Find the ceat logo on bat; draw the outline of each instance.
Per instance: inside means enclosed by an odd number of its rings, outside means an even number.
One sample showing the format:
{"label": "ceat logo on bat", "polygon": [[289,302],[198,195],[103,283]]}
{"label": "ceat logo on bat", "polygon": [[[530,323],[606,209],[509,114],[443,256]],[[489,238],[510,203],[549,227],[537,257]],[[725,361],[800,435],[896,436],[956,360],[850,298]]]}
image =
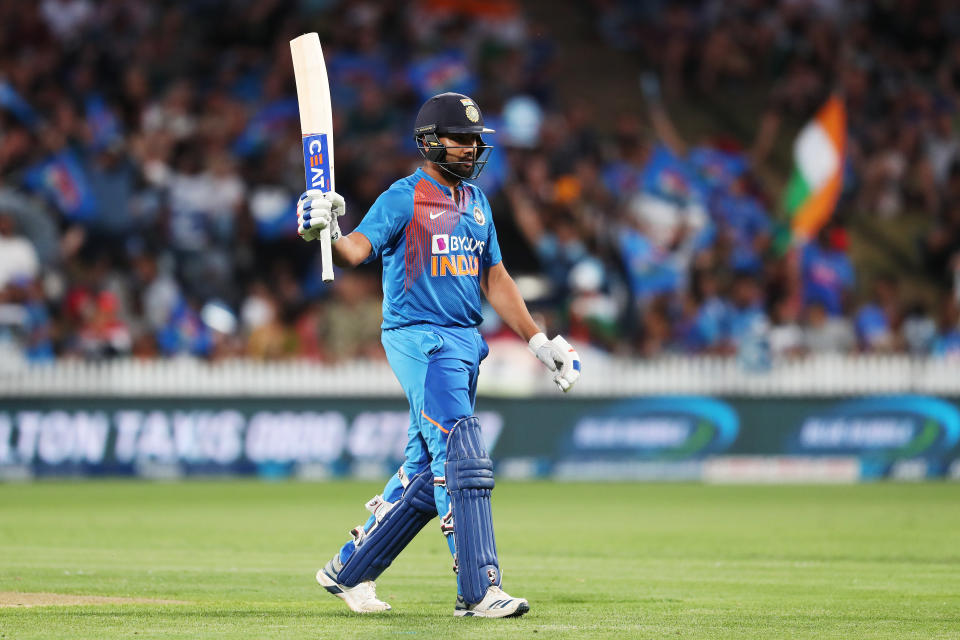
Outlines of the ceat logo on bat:
{"label": "ceat logo on bat", "polygon": [[448,254],[450,250],[449,238],[449,234],[438,234],[432,236],[432,254]]}
{"label": "ceat logo on bat", "polygon": [[309,189],[318,189],[325,192],[330,190],[330,178],[331,172],[328,151],[327,134],[315,134],[303,136],[303,151],[306,183]]}

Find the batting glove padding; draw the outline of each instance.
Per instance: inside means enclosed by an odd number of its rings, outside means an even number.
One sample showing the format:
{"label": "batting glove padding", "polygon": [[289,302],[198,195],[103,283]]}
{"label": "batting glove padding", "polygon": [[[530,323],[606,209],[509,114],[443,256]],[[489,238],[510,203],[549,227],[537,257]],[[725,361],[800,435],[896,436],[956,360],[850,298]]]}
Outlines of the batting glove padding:
{"label": "batting glove padding", "polygon": [[549,341],[544,333],[538,333],[530,339],[528,344],[530,349],[536,356],[551,371],[555,372],[553,379],[560,389],[565,392],[569,391],[580,377],[581,364],[579,356],[575,349],[561,336],[557,336]]}
{"label": "batting glove padding", "polygon": [[301,195],[297,205],[298,225],[298,233],[305,241],[311,241],[319,238],[321,230],[330,227],[331,242],[335,242],[341,235],[337,218],[345,214],[345,202],[343,197],[335,192],[323,192],[315,189],[307,191]]}

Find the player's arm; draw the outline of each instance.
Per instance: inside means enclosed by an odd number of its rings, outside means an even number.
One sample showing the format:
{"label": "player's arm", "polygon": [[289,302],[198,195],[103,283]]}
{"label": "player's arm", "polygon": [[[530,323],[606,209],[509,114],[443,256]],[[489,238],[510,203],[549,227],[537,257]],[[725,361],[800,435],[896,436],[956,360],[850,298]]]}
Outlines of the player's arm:
{"label": "player's arm", "polygon": [[569,391],[580,377],[580,360],[576,351],[560,335],[548,340],[531,316],[515,282],[504,267],[502,261],[484,270],[480,281],[481,287],[488,301],[504,322],[515,332],[527,342],[532,352],[551,371],[555,372],[554,381],[562,391]]}
{"label": "player's arm", "polygon": [[529,341],[532,337],[541,331],[530,314],[516,284],[501,262],[485,270],[481,278],[481,287],[488,301],[504,322],[525,341]]}
{"label": "player's arm", "polygon": [[647,100],[653,130],[659,138],[670,150],[673,154],[683,157],[687,151],[687,145],[679,133],[669,115],[663,103],[658,78],[653,74],[648,72],[641,74],[640,80],[641,88]]}
{"label": "player's arm", "polygon": [[333,258],[336,265],[342,267],[355,267],[364,261],[370,254],[373,246],[367,237],[361,233],[355,231],[344,236],[342,234],[335,242],[331,237],[331,245],[333,249]]}
{"label": "player's arm", "polygon": [[372,244],[363,233],[354,232],[343,236],[339,230],[338,218],[345,213],[345,202],[342,196],[334,192],[322,192],[318,190],[308,190],[299,199],[297,208],[298,220],[298,234],[307,241],[311,241],[319,237],[321,231],[326,228],[330,228],[334,264],[343,267],[353,267],[363,262],[371,254]]}

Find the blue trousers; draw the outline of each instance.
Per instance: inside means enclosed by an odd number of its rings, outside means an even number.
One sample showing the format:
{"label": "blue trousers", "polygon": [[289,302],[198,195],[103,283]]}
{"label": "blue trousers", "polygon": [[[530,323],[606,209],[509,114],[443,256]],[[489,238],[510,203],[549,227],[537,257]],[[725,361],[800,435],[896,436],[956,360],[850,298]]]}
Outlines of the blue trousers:
{"label": "blue trousers", "polygon": [[[403,490],[402,474],[409,478],[429,467],[435,478],[444,476],[447,435],[456,422],[474,414],[479,365],[489,352],[487,344],[476,328],[446,327],[431,325],[415,325],[401,328],[383,330],[381,339],[390,365],[402,387],[410,406],[410,422],[405,457],[400,472],[389,479],[383,491],[383,498],[391,503],[398,500]],[[434,491],[438,515],[445,516],[450,508],[450,499],[445,486],[435,486]],[[346,561],[355,549],[351,539],[340,550],[341,561]],[[455,553],[453,536],[447,536],[451,554]],[[372,515],[364,526],[368,531],[375,521]]]}

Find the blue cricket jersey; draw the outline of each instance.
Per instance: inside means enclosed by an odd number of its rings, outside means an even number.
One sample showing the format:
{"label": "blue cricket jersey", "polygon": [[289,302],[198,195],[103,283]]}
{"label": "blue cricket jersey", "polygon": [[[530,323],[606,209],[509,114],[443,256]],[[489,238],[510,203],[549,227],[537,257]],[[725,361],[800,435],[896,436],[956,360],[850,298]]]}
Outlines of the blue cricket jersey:
{"label": "blue cricket jersey", "polygon": [[465,182],[458,186],[460,205],[454,201],[452,189],[441,184],[419,168],[415,173],[396,182],[379,197],[355,230],[368,238],[373,247],[367,261],[383,258],[383,330],[418,324],[432,324],[442,326],[476,327],[481,321],[481,300],[480,277],[484,270],[502,261],[489,203],[480,188]]}

